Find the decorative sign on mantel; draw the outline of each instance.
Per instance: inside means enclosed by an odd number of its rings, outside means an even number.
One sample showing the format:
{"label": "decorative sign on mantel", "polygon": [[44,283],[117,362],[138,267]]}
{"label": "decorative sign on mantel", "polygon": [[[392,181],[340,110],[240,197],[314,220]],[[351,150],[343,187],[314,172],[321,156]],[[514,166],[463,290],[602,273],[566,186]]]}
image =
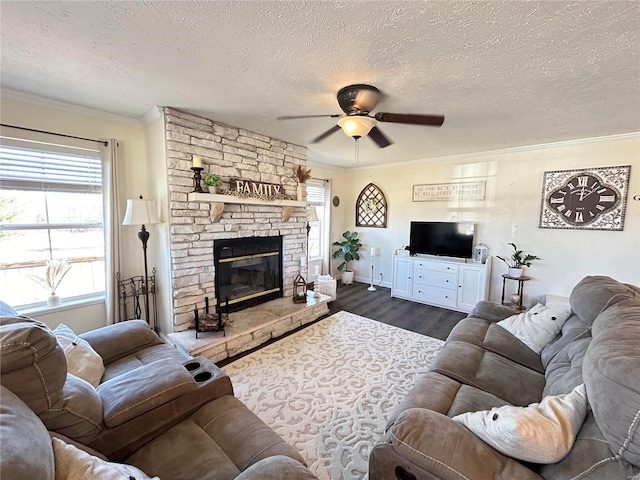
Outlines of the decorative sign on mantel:
{"label": "decorative sign on mantel", "polygon": [[230,181],[230,190],[239,194],[250,195],[261,197],[280,197],[284,195],[283,186],[281,185],[263,182],[233,178]]}
{"label": "decorative sign on mantel", "polygon": [[418,185],[413,185],[413,202],[442,202],[463,200],[466,201],[484,201],[486,193],[486,180],[476,181],[449,183],[430,184]]}

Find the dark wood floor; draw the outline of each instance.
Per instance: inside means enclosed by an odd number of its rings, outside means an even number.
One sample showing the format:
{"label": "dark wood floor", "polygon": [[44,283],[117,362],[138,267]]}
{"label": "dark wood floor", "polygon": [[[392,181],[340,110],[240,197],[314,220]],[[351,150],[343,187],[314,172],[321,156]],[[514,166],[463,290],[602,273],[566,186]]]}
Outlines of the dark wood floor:
{"label": "dark wood floor", "polygon": [[468,314],[426,305],[391,297],[389,288],[376,287],[376,291],[372,292],[368,291],[369,284],[354,283],[348,286],[338,285],[337,299],[330,304],[330,313],[332,314],[342,310],[435,338],[445,340],[452,329],[462,319]]}

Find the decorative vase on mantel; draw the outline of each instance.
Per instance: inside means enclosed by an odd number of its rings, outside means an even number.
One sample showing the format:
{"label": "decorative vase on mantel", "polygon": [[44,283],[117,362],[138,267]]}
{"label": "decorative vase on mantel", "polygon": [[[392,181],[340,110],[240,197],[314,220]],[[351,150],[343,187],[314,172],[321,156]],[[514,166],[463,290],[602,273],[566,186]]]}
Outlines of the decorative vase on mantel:
{"label": "decorative vase on mantel", "polygon": [[208,188],[209,193],[212,194],[217,194],[217,186],[213,186],[209,185]]}
{"label": "decorative vase on mantel", "polygon": [[519,278],[522,276],[523,272],[523,268],[520,268],[508,267],[508,275],[515,278]]}
{"label": "decorative vase on mantel", "polygon": [[303,201],[304,199],[304,184],[298,184],[297,186],[296,195],[297,201]]}

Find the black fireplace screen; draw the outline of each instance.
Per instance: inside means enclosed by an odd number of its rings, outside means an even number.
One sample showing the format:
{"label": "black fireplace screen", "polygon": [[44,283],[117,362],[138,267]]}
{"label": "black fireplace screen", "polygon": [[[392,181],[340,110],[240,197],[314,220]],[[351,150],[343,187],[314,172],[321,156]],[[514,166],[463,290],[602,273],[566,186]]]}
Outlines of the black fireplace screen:
{"label": "black fireplace screen", "polygon": [[272,237],[255,237],[218,240],[214,241],[215,289],[218,311],[236,311],[268,301],[283,296],[282,263],[282,235]]}

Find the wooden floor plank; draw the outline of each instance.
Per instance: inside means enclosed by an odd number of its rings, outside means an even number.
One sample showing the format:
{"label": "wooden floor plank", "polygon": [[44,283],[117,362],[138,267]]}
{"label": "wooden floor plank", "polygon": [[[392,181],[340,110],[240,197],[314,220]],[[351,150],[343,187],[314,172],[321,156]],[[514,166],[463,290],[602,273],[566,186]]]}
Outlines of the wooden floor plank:
{"label": "wooden floor plank", "polygon": [[377,287],[375,292],[368,291],[369,284],[357,283],[348,286],[338,285],[337,300],[330,303],[330,314],[343,310],[391,325],[435,338],[445,340],[453,328],[461,319],[465,318],[467,314],[391,297],[389,288]]}

